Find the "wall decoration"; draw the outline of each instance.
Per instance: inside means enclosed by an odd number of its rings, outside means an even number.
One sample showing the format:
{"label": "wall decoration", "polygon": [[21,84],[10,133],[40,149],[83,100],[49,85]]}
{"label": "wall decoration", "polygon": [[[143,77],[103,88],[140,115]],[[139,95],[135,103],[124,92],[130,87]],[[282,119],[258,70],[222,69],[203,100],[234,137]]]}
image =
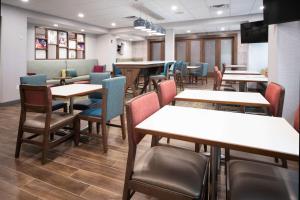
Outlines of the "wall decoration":
{"label": "wall decoration", "polygon": [[67,32],[58,32],[58,35],[59,47],[67,47]]}
{"label": "wall decoration", "polygon": [[41,27],[35,26],[35,59],[85,59],[85,34],[80,33],[68,32],[61,30],[56,30],[52,28]]}
{"label": "wall decoration", "polygon": [[57,43],[57,31],[53,30],[48,30],[48,44],[52,44],[56,45]]}
{"label": "wall decoration", "polygon": [[59,48],[59,59],[67,59],[67,49],[65,48]]}
{"label": "wall decoration", "polygon": [[74,40],[69,40],[69,49],[74,49],[75,51],[76,47],[76,41]]}
{"label": "wall decoration", "polygon": [[35,48],[38,49],[46,49],[47,47],[47,41],[44,39],[39,39],[37,38],[35,42]]}
{"label": "wall decoration", "polygon": [[46,50],[36,50],[36,57],[35,55],[36,59],[46,59]]}
{"label": "wall decoration", "polygon": [[119,55],[123,55],[124,49],[124,43],[121,42],[120,44],[117,44],[117,52]]}
{"label": "wall decoration", "polygon": [[84,35],[82,34],[77,34],[77,42],[84,42]]}
{"label": "wall decoration", "polygon": [[76,50],[69,50],[69,59],[76,59]]}

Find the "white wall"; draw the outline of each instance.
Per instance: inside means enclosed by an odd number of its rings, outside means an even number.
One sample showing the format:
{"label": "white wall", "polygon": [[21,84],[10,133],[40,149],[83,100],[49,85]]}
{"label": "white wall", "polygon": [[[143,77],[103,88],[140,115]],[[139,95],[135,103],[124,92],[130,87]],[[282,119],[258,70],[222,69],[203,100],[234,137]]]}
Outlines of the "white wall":
{"label": "white wall", "polygon": [[168,29],[167,31],[166,29],[165,42],[165,60],[167,60],[171,61],[175,60],[175,35],[174,30],[170,29]]}
{"label": "white wall", "polygon": [[238,35],[238,39],[237,56],[237,64],[241,64],[249,66],[248,65],[248,60],[249,44],[245,44],[243,43],[242,45],[241,40],[241,35],[239,30]]}
{"label": "white wall", "polygon": [[11,101],[19,99],[19,92],[16,88],[19,83],[19,77],[26,75],[27,48],[27,18],[26,14],[18,9],[1,4],[2,25],[1,28],[1,56],[0,75],[1,73],[0,82],[0,92],[1,94],[0,99],[0,103]]}
{"label": "white wall", "polygon": [[260,72],[263,69],[267,68],[268,64],[268,43],[251,43],[249,44],[248,55],[248,69],[252,71],[256,71]]}
{"label": "white wall", "polygon": [[116,53],[116,57],[119,58],[132,58],[132,43],[133,42],[124,40],[118,39],[116,40],[117,44],[121,45],[119,44],[123,43],[122,50],[123,55],[122,55],[118,53]]}
{"label": "white wall", "polygon": [[108,71],[112,71],[112,63],[116,62],[117,47],[116,40],[115,36],[114,36],[111,34],[103,34],[105,35],[98,36],[96,40],[96,44],[97,58],[99,63],[102,64],[106,64],[107,68]]}
{"label": "white wall", "polygon": [[299,100],[300,68],[299,64],[300,56],[299,50],[300,48],[300,21],[295,22],[285,23],[269,26],[269,80],[280,84],[285,87],[285,96],[283,113],[283,117],[287,119],[291,123],[293,123],[294,113],[299,104]]}
{"label": "white wall", "polygon": [[132,57],[135,58],[143,58],[144,61],[147,61],[148,60],[147,45],[147,40],[143,40],[145,41],[138,41],[132,42]]}

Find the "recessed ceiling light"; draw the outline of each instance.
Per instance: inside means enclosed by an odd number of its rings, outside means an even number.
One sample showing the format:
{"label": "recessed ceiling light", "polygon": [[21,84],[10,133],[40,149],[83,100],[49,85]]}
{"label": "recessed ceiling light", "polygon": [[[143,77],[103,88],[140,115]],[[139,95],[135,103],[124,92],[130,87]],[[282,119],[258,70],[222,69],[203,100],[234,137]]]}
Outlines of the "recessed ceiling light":
{"label": "recessed ceiling light", "polygon": [[132,41],[132,39],[128,39],[131,41]]}
{"label": "recessed ceiling light", "polygon": [[119,39],[121,37],[117,36],[116,35],[116,39]]}
{"label": "recessed ceiling light", "polygon": [[260,10],[263,10],[264,8],[263,4],[262,6],[259,7]]}
{"label": "recessed ceiling light", "polygon": [[223,11],[222,10],[218,10],[217,13],[217,15],[219,15],[223,14]]}
{"label": "recessed ceiling light", "polygon": [[85,30],[86,29],[81,29],[81,32],[84,32]]}
{"label": "recessed ceiling light", "polygon": [[185,32],[190,33],[191,33],[191,30],[188,30]]}
{"label": "recessed ceiling light", "polygon": [[29,0],[20,0],[23,2],[29,2]]}
{"label": "recessed ceiling light", "polygon": [[115,24],[117,23],[113,22],[112,21],[111,26],[115,27],[117,25]]}
{"label": "recessed ceiling light", "polygon": [[225,27],[221,27],[221,29],[220,27],[221,31],[225,31]]}
{"label": "recessed ceiling light", "polygon": [[54,27],[58,27],[58,24],[53,24]]}
{"label": "recessed ceiling light", "polygon": [[175,11],[179,8],[175,5],[172,5],[171,8],[174,12]]}
{"label": "recessed ceiling light", "polygon": [[84,14],[82,13],[78,13],[78,17],[80,18],[84,18]]}

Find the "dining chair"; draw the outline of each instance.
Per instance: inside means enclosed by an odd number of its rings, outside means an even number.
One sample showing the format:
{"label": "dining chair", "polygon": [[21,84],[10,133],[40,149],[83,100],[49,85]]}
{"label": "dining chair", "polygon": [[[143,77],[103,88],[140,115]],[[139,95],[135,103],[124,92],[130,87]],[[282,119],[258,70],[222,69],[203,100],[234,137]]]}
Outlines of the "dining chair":
{"label": "dining chair", "polygon": [[[51,89],[45,86],[20,85],[21,110],[18,133],[15,154],[15,158],[19,158],[21,146],[23,143],[27,143],[31,144],[36,145],[42,148],[42,164],[46,164],[47,150],[67,140],[73,136],[73,131],[61,135],[55,139],[55,133],[60,129],[68,125],[73,126],[77,125],[73,123],[74,115],[63,112],[52,112],[52,98]],[[39,136],[42,137],[41,142],[34,139]],[[33,134],[32,135],[25,137],[25,133]]]}
{"label": "dining chair", "polygon": [[231,87],[233,86],[229,84],[222,84],[223,77],[221,71],[219,70],[214,73],[216,73],[215,77],[216,75],[216,82],[215,80],[214,90],[221,91],[236,91],[235,88]]}
{"label": "dining chair", "polygon": [[102,73],[106,71],[106,65],[94,65],[92,72],[95,73]]}
{"label": "dining chair", "polygon": [[152,81],[155,90],[157,90],[157,84],[163,80],[167,80],[168,79],[168,75],[170,68],[174,62],[168,62],[164,64],[164,68],[162,73],[158,75],[154,75],[150,76],[149,90],[151,91],[151,83]]}
{"label": "dining chair", "polygon": [[176,80],[176,85],[179,85],[180,90],[184,90],[184,83],[188,75],[187,65],[184,61],[180,61],[176,67],[175,65],[173,70],[174,78],[175,82]]}
{"label": "dining chair", "polygon": [[207,85],[208,75],[208,63],[199,63],[201,64],[197,64],[194,66],[198,66],[200,67],[194,70],[194,71],[190,73],[192,81],[192,83],[194,78],[195,80],[196,84],[198,81],[199,76],[201,78],[201,82],[203,85],[203,80],[205,79]]}
{"label": "dining chair", "polygon": [[248,199],[265,200],[286,200],[299,199],[299,171],[287,169],[269,164],[264,164],[256,162],[251,161],[239,160],[231,160],[228,165],[228,170],[226,178],[226,200],[244,200]]}
{"label": "dining chair", "polygon": [[142,140],[144,135],[137,133],[134,129],[137,125],[160,109],[160,106],[157,94],[154,92],[150,92],[136,97],[126,103],[127,127],[129,148],[127,160],[126,170],[123,193],[123,200],[128,200],[133,196],[135,192],[139,192],[161,199],[194,199],[207,199],[208,165],[209,159],[202,155],[194,152],[179,148],[168,146],[155,146],[149,149],[140,156],[138,160],[136,160],[136,152],[138,145]]}
{"label": "dining chair", "polygon": [[[38,75],[33,75],[20,77],[20,84],[23,85],[29,85],[42,86],[46,86],[47,76],[45,75],[40,74]],[[64,112],[67,112],[68,110],[67,102],[66,104],[64,101],[58,100],[53,100],[52,103],[52,111],[59,110],[59,109],[63,109]]]}
{"label": "dining chair", "polygon": [[[108,140],[107,136],[108,134],[106,128],[107,125],[122,128],[122,138],[125,139],[126,137],[124,110],[125,85],[126,79],[124,76],[121,77],[116,77],[103,80],[102,83],[103,89],[98,93],[101,93],[102,99],[101,107],[99,106],[94,108],[90,108],[79,113],[76,118],[76,124],[79,125],[75,131],[75,143],[76,147],[79,143],[79,140],[81,132],[80,127],[80,120],[84,120],[90,122],[101,123],[102,139],[104,152],[106,153],[108,149]],[[111,124],[110,121],[117,116],[120,116],[121,125]],[[90,133],[89,136],[93,136]]]}
{"label": "dining chair", "polygon": [[116,67],[115,63],[112,63],[113,71],[113,77],[123,76],[122,75],[122,73],[120,69]]}

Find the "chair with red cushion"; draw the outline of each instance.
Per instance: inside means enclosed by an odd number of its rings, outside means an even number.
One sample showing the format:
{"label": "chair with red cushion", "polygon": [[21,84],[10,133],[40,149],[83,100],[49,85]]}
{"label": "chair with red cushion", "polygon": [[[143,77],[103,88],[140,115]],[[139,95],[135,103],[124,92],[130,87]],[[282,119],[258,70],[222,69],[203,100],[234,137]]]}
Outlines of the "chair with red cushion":
{"label": "chair with red cushion", "polygon": [[295,113],[294,118],[294,128],[299,132],[300,132],[299,125],[300,121],[299,123],[300,108],[300,107],[299,105],[298,108]]}
{"label": "chair with red cushion", "polygon": [[208,163],[208,158],[200,154],[179,148],[168,146],[157,146],[150,148],[140,156],[138,160],[135,162],[137,148],[144,135],[135,132],[134,128],[140,123],[160,109],[160,106],[157,94],[155,92],[151,92],[139,96],[130,100],[126,105],[127,124],[129,149],[127,160],[126,172],[123,193],[123,200],[127,200],[131,198],[135,192],[139,192],[161,199],[205,199],[207,195]]}
{"label": "chair with red cushion", "polygon": [[175,103],[174,99],[177,93],[177,91],[176,84],[174,80],[167,80],[159,83],[157,87],[159,100],[160,104],[160,107],[162,107],[166,105],[168,105],[172,103],[172,105],[175,105]]}
{"label": "chair with red cushion", "polygon": [[101,73],[106,71],[106,65],[96,65],[93,67],[93,71],[91,72],[97,73]]}
{"label": "chair with red cushion", "polygon": [[283,105],[284,101],[285,91],[284,87],[276,83],[272,82],[270,83],[269,83],[266,90],[265,95],[266,100],[270,103],[270,106],[268,108],[268,114],[271,116],[278,117],[282,117]]}

